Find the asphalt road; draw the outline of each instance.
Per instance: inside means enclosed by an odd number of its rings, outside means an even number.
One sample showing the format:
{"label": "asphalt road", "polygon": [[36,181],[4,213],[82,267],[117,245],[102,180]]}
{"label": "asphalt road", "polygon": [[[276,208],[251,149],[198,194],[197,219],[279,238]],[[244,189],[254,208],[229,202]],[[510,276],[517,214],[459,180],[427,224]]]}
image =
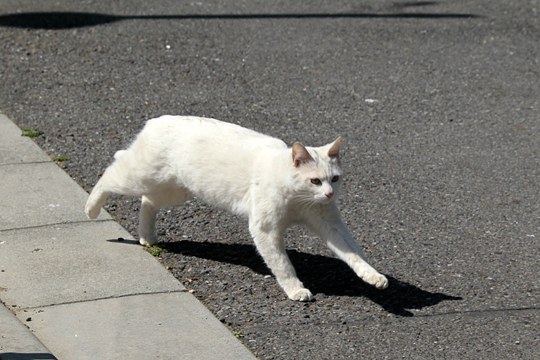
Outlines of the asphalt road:
{"label": "asphalt road", "polygon": [[[0,2],[0,109],[22,127],[44,131],[35,141],[52,157],[70,158],[58,164],[88,191],[118,149],[125,147],[147,119],[164,114],[187,114],[212,117],[239,124],[283,139],[319,146],[341,135],[345,140],[343,163],[346,174],[340,202],[344,218],[365,249],[371,263],[391,279],[390,289],[378,292],[362,284],[346,266],[331,256],[322,243],[299,227],[287,233],[288,248],[301,278],[316,294],[317,302],[302,304],[287,300],[252,247],[245,222],[193,200],[187,207],[161,212],[158,230],[166,250],[160,261],[181,281],[259,357],[265,359],[447,358],[532,359],[540,347],[539,249],[540,229],[540,4],[536,1],[343,1],[277,2],[69,1],[42,2],[13,0]],[[116,197],[106,209],[135,236],[138,200]]]}

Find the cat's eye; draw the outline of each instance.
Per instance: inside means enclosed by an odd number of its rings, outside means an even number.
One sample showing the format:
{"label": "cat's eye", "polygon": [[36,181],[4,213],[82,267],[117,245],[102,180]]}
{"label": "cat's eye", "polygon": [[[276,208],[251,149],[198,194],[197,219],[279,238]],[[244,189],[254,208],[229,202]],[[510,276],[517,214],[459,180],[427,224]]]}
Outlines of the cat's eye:
{"label": "cat's eye", "polygon": [[339,180],[339,176],[335,175],[337,176],[332,177],[331,181],[335,183],[336,182]]}
{"label": "cat's eye", "polygon": [[315,186],[319,186],[322,185],[322,181],[321,180],[317,178],[314,178],[310,180],[312,184],[317,185]]}

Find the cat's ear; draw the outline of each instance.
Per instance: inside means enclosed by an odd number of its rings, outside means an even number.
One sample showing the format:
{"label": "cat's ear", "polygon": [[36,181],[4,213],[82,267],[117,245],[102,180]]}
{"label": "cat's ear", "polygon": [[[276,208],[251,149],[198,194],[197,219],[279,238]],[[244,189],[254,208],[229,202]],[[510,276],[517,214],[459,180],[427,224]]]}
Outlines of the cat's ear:
{"label": "cat's ear", "polygon": [[342,141],[342,139],[343,138],[339,137],[330,145],[330,147],[328,151],[328,156],[333,159],[337,159],[339,156],[339,152]]}
{"label": "cat's ear", "polygon": [[292,158],[294,166],[297,167],[307,162],[313,161],[313,159],[305,147],[300,143],[297,142],[293,144],[292,149]]}

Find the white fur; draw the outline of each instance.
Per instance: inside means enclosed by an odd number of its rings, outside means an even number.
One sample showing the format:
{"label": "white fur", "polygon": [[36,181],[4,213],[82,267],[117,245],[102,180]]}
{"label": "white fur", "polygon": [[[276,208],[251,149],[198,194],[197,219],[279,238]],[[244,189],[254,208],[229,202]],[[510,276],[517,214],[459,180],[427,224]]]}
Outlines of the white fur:
{"label": "white fur", "polygon": [[[309,302],[314,296],[301,284],[286,253],[282,234],[292,223],[303,223],[321,237],[335,254],[349,265],[362,280],[381,289],[386,288],[389,282],[366,262],[362,251],[341,219],[335,200],[339,187],[341,173],[338,156],[340,139],[321,147],[305,147],[297,143],[291,149],[282,141],[236,125],[216,120],[196,117],[165,116],[149,121],[128,149],[118,151],[113,162],[106,170],[90,194],[85,211],[91,220],[97,217],[109,194],[114,193],[142,197],[139,226],[140,244],[150,245],[156,242],[154,226],[156,212],[161,208],[181,204],[193,196],[249,219],[249,229],[258,250],[290,299]],[[311,179],[319,179],[321,183],[313,184]]]}

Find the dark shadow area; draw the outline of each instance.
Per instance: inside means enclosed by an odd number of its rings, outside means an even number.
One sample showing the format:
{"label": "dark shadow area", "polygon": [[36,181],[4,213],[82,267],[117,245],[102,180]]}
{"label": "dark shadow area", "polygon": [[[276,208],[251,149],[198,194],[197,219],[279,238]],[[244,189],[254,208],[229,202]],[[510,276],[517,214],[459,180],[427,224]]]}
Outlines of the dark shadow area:
{"label": "dark shadow area", "polygon": [[51,354],[47,353],[20,353],[8,352],[6,353],[0,353],[0,360],[35,360],[42,359],[53,360],[57,360],[57,358]]}
{"label": "dark shadow area", "polygon": [[80,12],[29,12],[24,13],[0,15],[0,26],[33,29],[39,29],[56,30],[87,27],[107,24],[125,20],[238,20],[261,19],[338,19],[342,18],[365,19],[449,19],[477,18],[477,15],[456,13],[372,13],[316,13],[296,14],[292,13],[260,14],[196,14],[174,15],[153,15],[127,16]]}
{"label": "dark shadow area", "polygon": [[406,1],[404,2],[394,3],[392,7],[401,8],[417,7],[430,6],[437,5],[437,2],[433,1]]}
{"label": "dark shadow area", "polygon": [[111,239],[107,240],[108,242],[119,243],[129,245],[140,245],[139,241],[131,239],[117,238],[115,239]]}
{"label": "dark shadow area", "polygon": [[[316,294],[321,293],[333,296],[365,297],[376,303],[390,313],[400,316],[413,316],[410,310],[423,308],[435,305],[446,300],[462,300],[462,298],[441,293],[432,293],[387,275],[390,283],[387,290],[378,290],[360,280],[352,270],[341,260],[324,256],[304,253],[289,249],[288,254],[295,267],[299,277],[307,287]],[[188,241],[169,243],[160,243],[159,246],[170,252],[187,256],[191,256],[248,267],[259,274],[266,275],[271,274],[256,250],[254,246],[234,244],[212,243],[203,243]]]}

